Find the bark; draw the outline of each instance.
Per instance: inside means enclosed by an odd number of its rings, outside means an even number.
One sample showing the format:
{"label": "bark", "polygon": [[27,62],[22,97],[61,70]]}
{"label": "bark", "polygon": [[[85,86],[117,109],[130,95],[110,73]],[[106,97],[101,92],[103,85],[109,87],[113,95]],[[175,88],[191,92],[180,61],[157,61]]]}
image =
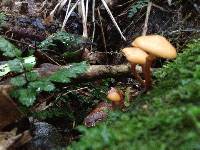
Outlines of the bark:
{"label": "bark", "polygon": [[[88,69],[85,73],[81,75],[74,79],[76,80],[87,81],[97,79],[112,77],[127,76],[131,76],[131,68],[129,64],[124,64],[120,65],[90,65]],[[67,66],[60,66],[49,64],[42,64],[41,67],[36,69],[42,78],[43,77],[48,76],[54,73],[58,70],[64,67],[69,67]],[[139,66],[137,66],[136,69],[138,73],[141,73],[141,67]]]}
{"label": "bark", "polygon": [[[112,77],[123,76],[130,76],[131,74],[131,72],[130,65],[125,65],[126,64],[122,65],[112,65],[114,66],[108,65],[94,65],[90,66],[87,72],[81,76],[77,78],[85,79],[89,79],[104,78]],[[137,71],[141,73],[141,70],[139,66],[137,69]]]}
{"label": "bark", "polygon": [[[131,73],[131,68],[129,64],[123,64],[121,65],[93,65],[89,66],[88,70],[83,74],[79,76],[72,80],[72,82],[78,82],[76,81],[84,82],[92,80],[105,78],[112,77],[118,77],[123,76],[125,77],[132,76]],[[35,70],[41,77],[45,77],[49,76],[53,74],[57,71],[62,68],[69,67],[67,66],[59,66],[47,63],[40,65],[40,68],[36,68]],[[9,85],[10,80],[8,80],[0,82],[0,85]],[[138,73],[141,73],[141,69],[142,70],[140,66],[137,66],[136,69]]]}

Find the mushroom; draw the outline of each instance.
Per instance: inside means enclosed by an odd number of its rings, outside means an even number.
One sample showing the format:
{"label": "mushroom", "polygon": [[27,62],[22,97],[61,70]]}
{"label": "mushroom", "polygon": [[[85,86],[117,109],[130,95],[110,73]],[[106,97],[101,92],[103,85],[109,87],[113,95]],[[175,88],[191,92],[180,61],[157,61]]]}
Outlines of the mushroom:
{"label": "mushroom", "polygon": [[111,88],[108,92],[107,98],[112,101],[112,107],[114,107],[118,106],[123,107],[124,105],[124,97],[122,91],[117,89],[113,87],[111,87]]}
{"label": "mushroom", "polygon": [[142,84],[143,87],[145,84],[141,77],[138,74],[136,70],[136,65],[139,64],[143,66],[145,63],[146,65],[146,61],[149,56],[148,54],[141,49],[140,48],[132,47],[126,47],[128,48],[124,48],[122,51],[124,54],[126,58],[129,62],[131,65],[131,70],[136,79]]}
{"label": "mushroom", "polygon": [[145,75],[145,88],[146,90],[150,88],[152,84],[151,77],[151,73],[150,68],[152,64],[152,61],[155,60],[156,57],[166,58],[167,59],[171,59],[176,58],[177,53],[175,48],[173,46],[165,37],[158,35],[149,35],[147,36],[141,36],[137,38],[133,41],[131,45],[135,47],[137,47],[143,50],[149,54],[148,58],[147,56],[146,58],[146,62],[144,66],[143,64],[143,71]]}

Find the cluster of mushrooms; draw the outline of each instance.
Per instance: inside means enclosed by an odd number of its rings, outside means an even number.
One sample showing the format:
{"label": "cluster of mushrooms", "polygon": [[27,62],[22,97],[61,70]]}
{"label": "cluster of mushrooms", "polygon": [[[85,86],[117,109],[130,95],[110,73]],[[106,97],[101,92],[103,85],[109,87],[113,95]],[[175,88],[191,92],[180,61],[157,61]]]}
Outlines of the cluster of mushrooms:
{"label": "cluster of mushrooms", "polygon": [[[122,51],[124,55],[131,65],[131,69],[133,74],[138,81],[139,81],[146,91],[151,88],[152,84],[151,73],[151,66],[153,61],[158,57],[167,59],[171,59],[176,58],[177,54],[176,50],[172,44],[164,37],[159,35],[148,35],[146,36],[141,36],[136,38],[131,44],[132,47],[127,47],[122,50]],[[108,94],[107,98],[112,101],[115,105],[118,104],[122,104],[124,100],[122,99],[124,99],[120,91],[114,88],[110,88],[112,89],[108,92]],[[142,71],[144,75],[144,81],[141,77],[136,71],[136,65],[138,64],[142,66]]]}

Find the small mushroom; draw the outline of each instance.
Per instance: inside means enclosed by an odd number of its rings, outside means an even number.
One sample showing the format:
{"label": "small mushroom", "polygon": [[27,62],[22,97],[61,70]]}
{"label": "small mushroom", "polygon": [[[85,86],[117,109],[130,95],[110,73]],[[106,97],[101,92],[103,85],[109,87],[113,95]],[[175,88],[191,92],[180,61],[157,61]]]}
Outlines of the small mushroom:
{"label": "small mushroom", "polygon": [[133,47],[126,47],[128,48],[124,48],[122,51],[124,54],[126,58],[129,62],[131,65],[131,69],[133,74],[138,81],[144,86],[145,84],[141,77],[138,74],[136,70],[136,65],[139,64],[143,66],[145,64],[146,64],[147,59],[149,56],[148,54],[139,48]]}
{"label": "small mushroom", "polygon": [[150,35],[146,36],[141,36],[137,38],[133,41],[131,45],[135,47],[137,47],[143,50],[149,54],[149,55],[146,59],[146,63],[143,67],[143,69],[145,76],[145,88],[146,90],[150,88],[152,86],[151,75],[150,67],[151,67],[153,60],[155,60],[156,57],[166,58],[167,59],[171,59],[176,58],[177,54],[176,50],[173,46],[165,37],[158,35]]}
{"label": "small mushroom", "polygon": [[113,87],[111,87],[111,88],[108,92],[107,98],[112,101],[112,107],[114,108],[115,107],[119,107],[117,106],[122,107],[124,106],[124,97],[122,91],[117,89]]}

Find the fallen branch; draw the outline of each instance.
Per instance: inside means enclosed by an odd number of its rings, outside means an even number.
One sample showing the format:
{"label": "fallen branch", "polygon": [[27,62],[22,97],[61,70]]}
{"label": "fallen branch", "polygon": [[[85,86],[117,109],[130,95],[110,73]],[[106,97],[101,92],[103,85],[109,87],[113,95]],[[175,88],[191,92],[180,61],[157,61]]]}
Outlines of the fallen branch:
{"label": "fallen branch", "polygon": [[[126,76],[131,75],[130,65],[126,64],[128,65],[111,65],[113,66],[109,65],[94,65],[90,66],[87,72],[81,76],[77,78],[84,79],[89,79],[104,78],[113,77],[122,76]],[[138,68],[138,72],[141,72],[141,70],[142,69]]]}
{"label": "fallen branch", "polygon": [[[129,76],[131,75],[130,65],[128,64],[123,64],[121,65],[93,65],[89,66],[88,70],[83,74],[79,76],[73,80],[71,81],[74,82],[81,81],[81,82],[93,80],[98,79],[106,78],[110,77]],[[36,68],[35,71],[42,77],[47,77],[53,74],[60,69],[69,67],[67,66],[60,66],[47,63],[40,65],[40,68]],[[10,84],[9,82],[11,81],[7,80],[6,81],[0,82],[0,85],[5,85],[5,84],[9,85]],[[139,66],[138,65],[137,70],[140,74],[141,72],[141,67]]]}
{"label": "fallen branch", "polygon": [[143,31],[142,35],[145,36],[147,32],[148,28],[148,23],[151,10],[152,4],[152,2],[149,2],[148,4],[146,16],[144,25],[143,30]]}
{"label": "fallen branch", "polygon": [[[120,65],[93,65],[89,66],[88,71],[74,79],[74,81],[80,80],[83,81],[97,79],[112,77],[124,76],[128,76],[131,75],[130,65],[128,64],[124,64]],[[58,70],[62,68],[69,67],[67,66],[63,66],[61,67],[56,65],[48,64],[44,64],[40,66],[42,67],[36,69],[41,76],[43,77],[48,76],[54,73]],[[138,66],[137,69],[138,72],[141,73],[141,67]]]}
{"label": "fallen branch", "polygon": [[115,26],[120,34],[123,40],[126,41],[126,38],[123,34],[115,19],[113,16],[113,15],[108,6],[105,0],[101,0],[101,2],[102,2],[104,6],[112,21]]}

